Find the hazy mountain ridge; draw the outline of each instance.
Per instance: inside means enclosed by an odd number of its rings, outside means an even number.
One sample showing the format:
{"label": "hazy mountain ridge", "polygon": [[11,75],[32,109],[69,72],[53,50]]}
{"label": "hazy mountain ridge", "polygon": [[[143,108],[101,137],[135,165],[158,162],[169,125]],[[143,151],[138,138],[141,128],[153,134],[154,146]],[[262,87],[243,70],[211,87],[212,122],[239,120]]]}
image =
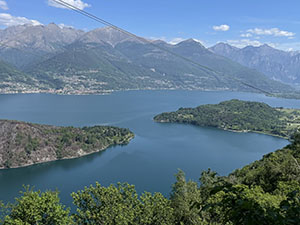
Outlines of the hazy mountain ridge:
{"label": "hazy mountain ridge", "polygon": [[85,32],[71,28],[62,28],[54,24],[31,26],[26,25],[8,28],[0,31],[0,35],[4,34],[2,39],[9,40],[0,51],[0,57],[27,73],[41,85],[45,88],[58,89],[65,93],[91,93],[114,90],[135,89],[187,89],[210,90],[228,90],[251,91],[254,90],[242,84],[239,80],[270,92],[286,92],[292,90],[289,86],[270,80],[261,73],[241,65],[227,58],[214,53],[193,39],[189,39],[174,45],[169,44],[163,41],[154,41],[154,43],[176,54],[192,60],[204,66],[202,68],[180,57],[175,56],[156,47],[149,43],[142,42],[113,29],[107,27]]}
{"label": "hazy mountain ridge", "polygon": [[229,45],[224,43],[219,43],[209,49],[215,53],[226,57],[243,65],[257,70],[263,73],[269,77],[269,78],[291,84],[295,84],[300,83],[300,52],[288,52],[276,49],[266,44],[258,47],[250,46],[245,47],[240,49]]}
{"label": "hazy mountain ridge", "polygon": [[52,22],[51,24],[45,26],[43,25],[34,26],[28,25],[22,25],[8,28],[0,31],[0,46],[2,43],[0,54],[0,58],[9,63],[19,68],[25,67],[37,61],[46,59],[50,57],[49,55],[54,54],[64,49],[64,47],[73,42],[83,35],[85,33],[83,31],[74,29],[73,28],[63,27],[62,28]]}

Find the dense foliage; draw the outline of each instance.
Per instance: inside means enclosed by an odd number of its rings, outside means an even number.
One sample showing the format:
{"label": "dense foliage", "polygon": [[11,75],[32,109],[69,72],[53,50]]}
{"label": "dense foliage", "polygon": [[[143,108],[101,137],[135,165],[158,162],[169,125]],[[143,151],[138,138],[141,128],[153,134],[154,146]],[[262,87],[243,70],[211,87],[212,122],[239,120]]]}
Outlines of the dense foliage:
{"label": "dense foliage", "polygon": [[154,117],[154,120],[160,122],[164,122],[187,123],[200,126],[208,126],[237,131],[245,131],[260,132],[287,138],[292,134],[296,132],[300,126],[300,111],[295,109],[273,108],[264,103],[246,101],[236,100],[229,100],[231,101],[226,101],[213,105],[212,104],[199,106],[195,108],[181,108],[175,112],[163,113]]}
{"label": "dense foliage", "polygon": [[138,224],[161,225],[170,224],[181,225],[232,224],[293,225],[300,224],[300,134],[295,134],[291,144],[282,149],[266,155],[262,159],[233,172],[227,176],[221,176],[209,169],[202,172],[199,182],[187,181],[183,172],[179,170],[169,200],[159,193],[152,194],[146,192],[139,196],[133,186],[126,183],[103,187],[99,183],[72,194],[76,211],[73,215],[60,203],[57,192],[47,191],[43,193],[26,188],[21,197],[17,198],[15,203],[4,206],[0,204],[2,211],[2,224],[102,224],[108,225],[116,224],[129,225]]}
{"label": "dense foliage", "polygon": [[23,195],[19,198],[17,198],[15,204],[7,206],[11,208],[9,215],[6,216],[4,220],[4,224],[10,225],[23,224],[56,224],[65,225],[72,224],[72,219],[70,216],[70,210],[65,208],[64,206],[60,204],[60,200],[57,192],[53,192],[49,191],[42,193],[39,191],[34,191],[28,187],[26,187],[25,191],[20,193]]}

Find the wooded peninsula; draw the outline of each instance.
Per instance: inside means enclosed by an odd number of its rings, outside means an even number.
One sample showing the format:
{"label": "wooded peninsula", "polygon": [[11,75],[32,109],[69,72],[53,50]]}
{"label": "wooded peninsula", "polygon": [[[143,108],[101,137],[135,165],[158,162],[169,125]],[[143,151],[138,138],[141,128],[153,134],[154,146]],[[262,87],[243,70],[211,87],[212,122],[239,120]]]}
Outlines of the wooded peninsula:
{"label": "wooded peninsula", "polygon": [[4,120],[0,120],[0,169],[21,167],[35,164],[63,159],[75,158],[103,150],[115,145],[121,145],[128,144],[130,140],[134,137],[134,134],[128,129],[109,126],[98,126],[78,128],[72,127],[61,127],[29,123],[17,121]]}
{"label": "wooded peninsula", "polygon": [[163,113],[154,117],[155,122],[176,123],[185,123],[200,126],[216,127],[225,130],[240,132],[254,132],[277,136],[288,139],[296,132],[297,132],[300,126],[300,110],[298,109],[274,108],[264,103],[247,101],[243,101],[234,99],[233,100],[225,101],[218,104],[212,104],[202,105],[195,108],[181,108],[174,112]]}

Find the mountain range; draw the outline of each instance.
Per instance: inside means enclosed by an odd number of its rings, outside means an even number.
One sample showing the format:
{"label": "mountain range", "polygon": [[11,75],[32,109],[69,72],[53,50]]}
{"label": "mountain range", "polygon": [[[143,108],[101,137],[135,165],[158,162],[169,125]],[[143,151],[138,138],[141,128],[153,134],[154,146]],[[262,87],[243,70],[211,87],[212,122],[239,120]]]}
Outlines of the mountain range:
{"label": "mountain range", "polygon": [[300,52],[291,51],[289,52],[276,49],[266,44],[256,47],[252,46],[248,46],[243,48],[237,48],[225,43],[218,43],[218,44],[210,48],[211,51],[217,54],[221,55],[239,63],[243,65],[261,72],[268,76],[271,79],[294,85],[300,85]]}
{"label": "mountain range", "polygon": [[[69,27],[64,27],[52,24],[34,26],[26,25],[10,27],[0,31],[0,58],[5,66],[11,68],[11,74],[4,79],[0,75],[0,84],[8,80],[17,82],[19,87],[18,91],[30,91],[29,84],[34,89],[59,91],[65,93],[94,93],[103,91],[133,89],[182,89],[254,91],[253,86],[271,93],[290,92],[292,88],[265,75],[257,69],[249,66],[223,55],[219,44],[210,49],[205,48],[202,44],[192,38],[173,45],[160,40],[143,42],[113,29],[108,27],[101,28],[86,32]],[[235,48],[227,45],[230,51]],[[223,52],[227,51],[225,47]]]}

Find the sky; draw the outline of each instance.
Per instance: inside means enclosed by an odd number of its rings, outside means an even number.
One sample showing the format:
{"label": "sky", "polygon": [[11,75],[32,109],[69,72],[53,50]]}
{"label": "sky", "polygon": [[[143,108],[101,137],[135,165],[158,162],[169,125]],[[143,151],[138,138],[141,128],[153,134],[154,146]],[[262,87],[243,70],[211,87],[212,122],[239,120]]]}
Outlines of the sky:
{"label": "sky", "polygon": [[[244,47],[248,45],[258,46],[264,44],[268,44],[273,47],[280,49],[289,51],[294,50],[300,50],[300,0],[294,0],[184,0],[67,0],[63,0],[97,16],[113,24],[129,31],[143,37],[154,39],[161,39],[170,43],[175,44],[190,37],[198,40],[207,47],[209,47],[219,42],[225,42],[238,47]],[[29,23],[34,25],[43,24],[45,25],[53,22],[62,26],[69,26],[87,31],[104,26],[92,20],[65,8],[60,7],[51,0],[0,0],[0,28],[4,29],[8,26]]]}

